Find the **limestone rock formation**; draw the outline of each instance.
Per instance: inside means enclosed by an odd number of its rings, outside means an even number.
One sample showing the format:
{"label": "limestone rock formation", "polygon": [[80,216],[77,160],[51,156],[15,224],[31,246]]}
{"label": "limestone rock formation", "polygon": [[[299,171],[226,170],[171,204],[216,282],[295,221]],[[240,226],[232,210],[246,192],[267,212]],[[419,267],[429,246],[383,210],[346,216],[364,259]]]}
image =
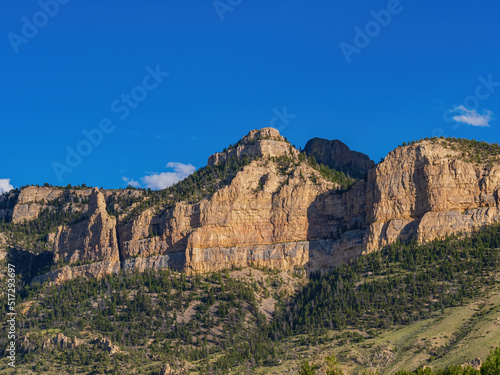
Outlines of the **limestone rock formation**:
{"label": "limestone rock formation", "polygon": [[120,261],[116,231],[116,218],[109,216],[106,210],[106,203],[103,194],[96,188],[94,188],[89,198],[88,218],[83,221],[68,227],[60,226],[57,231],[54,241],[54,260],[57,261],[61,258],[67,262],[73,263],[77,261],[89,261],[93,262],[102,261]]}
{"label": "limestone rock formation", "polygon": [[37,218],[42,210],[47,209],[53,209],[50,203],[55,200],[60,200],[72,204],[72,208],[77,210],[80,209],[75,203],[83,202],[91,193],[91,189],[83,189],[79,190],[65,189],[50,187],[46,187],[28,186],[20,191],[17,201],[12,213],[12,223],[18,223],[25,220],[29,221]]}
{"label": "limestone rock formation", "polygon": [[[252,161],[236,174],[229,184],[199,202],[182,201],[170,207],[149,206],[131,220],[109,215],[106,208],[106,196],[110,204],[118,204],[117,194],[136,194],[135,205],[141,199],[148,200],[148,195],[142,192],[90,191],[83,221],[59,227],[54,238],[54,258],[74,264],[36,278],[32,281],[50,281],[56,283],[79,276],[102,276],[125,270],[161,269],[169,267],[191,273],[207,272],[234,267],[253,266],[286,269],[305,267],[310,270],[325,270],[345,262],[364,253],[377,250],[398,240],[416,239],[425,242],[451,234],[469,233],[487,224],[500,221],[500,165],[497,161],[481,163],[464,158],[461,150],[446,145],[446,141],[438,139],[423,141],[395,149],[382,162],[368,170],[366,176],[346,191],[321,176],[275,129],[253,130],[235,146],[210,157],[209,165],[222,165],[231,157],[253,156]],[[24,193],[19,205],[24,205],[49,196],[33,191]],[[370,162],[361,157],[356,164],[361,170],[370,166]],[[78,265],[78,261],[91,264]]]}
{"label": "limestone rock formation", "polygon": [[36,350],[36,346],[34,342],[29,338],[29,334],[25,336],[24,335],[21,339],[20,337],[20,342],[19,347],[21,352],[24,353],[30,353],[35,351]]}
{"label": "limestone rock formation", "polygon": [[362,178],[375,164],[368,156],[362,153],[350,150],[349,147],[339,140],[328,140],[320,138],[313,138],[307,142],[304,151],[308,156],[314,156],[319,163],[324,164],[332,168],[343,172],[352,177],[358,178]]}
{"label": "limestone rock formation", "polygon": [[[134,257],[144,258],[154,255],[171,255],[170,259],[178,259],[183,269],[189,272],[203,272],[250,265],[283,268],[303,267],[308,261],[308,239],[322,239],[318,230],[309,224],[313,203],[317,196],[335,188],[334,184],[320,178],[319,173],[304,163],[282,174],[274,157],[285,156],[296,162],[299,153],[283,139],[276,130],[267,128],[260,131],[251,131],[237,147],[211,157],[208,163],[223,163],[229,156],[241,157],[251,151],[262,157],[255,160],[236,175],[230,185],[218,191],[210,198],[195,204],[179,203],[160,216],[156,215],[153,209],[146,210],[131,223],[119,228],[120,245],[123,259]],[[148,233],[153,225],[159,235],[152,238]],[[310,178],[315,175],[315,184]]]}
{"label": "limestone rock formation", "polygon": [[97,262],[80,266],[71,266],[67,265],[59,269],[34,277],[31,281],[31,283],[40,283],[49,282],[55,284],[57,284],[80,277],[88,278],[89,277],[101,278],[108,275],[120,273],[121,265],[119,261],[100,261],[102,262]]}
{"label": "limestone rock formation", "polygon": [[[78,187],[72,188],[68,187],[38,186],[28,186],[21,189],[20,191],[16,190],[0,195],[0,219],[7,222],[18,223],[25,221],[31,221],[37,219],[42,211],[46,210],[58,214],[68,210],[74,213],[86,213],[88,209],[88,201],[93,189],[85,187]],[[103,190],[100,192],[104,195],[106,202],[126,197],[132,197],[136,198],[141,196],[145,193],[140,190],[120,189],[115,190]],[[118,207],[120,210],[124,207]]]}
{"label": "limestone rock formation", "polygon": [[469,362],[467,362],[461,365],[462,368],[472,367],[473,369],[478,371],[481,369],[482,365],[482,360],[478,357],[475,358],[475,359]]}
{"label": "limestone rock formation", "polygon": [[173,373],[173,372],[169,364],[165,364],[162,368],[160,372],[160,375],[172,375]]}
{"label": "limestone rock formation", "polygon": [[4,259],[6,255],[7,247],[7,240],[4,234],[0,233],[0,261]]}
{"label": "limestone rock formation", "polygon": [[366,250],[370,251],[378,249],[399,239],[405,239],[416,236],[419,241],[423,242],[457,233],[468,233],[490,223],[500,220],[498,193],[500,186],[500,164],[478,164],[463,160],[460,152],[445,147],[438,141],[424,141],[409,146],[397,148],[388,155],[384,161],[369,171],[366,192],[366,220],[369,225],[366,243]]}
{"label": "limestone rock formation", "polygon": [[86,347],[86,350],[95,350],[96,347],[107,352],[110,356],[116,353],[127,353],[122,351],[117,345],[112,344],[110,339],[103,337],[96,337],[89,339],[80,339],[76,337],[71,338],[61,333],[58,333],[53,336],[45,336],[45,339],[41,342],[32,336],[37,336],[37,334],[28,334],[20,339],[20,343],[19,348],[22,353],[31,353],[40,350],[47,351],[51,351],[55,349],[74,349],[81,346]]}
{"label": "limestone rock formation", "polygon": [[224,162],[229,158],[234,157],[239,159],[246,155],[248,156],[252,155],[274,157],[280,156],[289,152],[296,156],[298,155],[298,151],[292,147],[285,140],[276,129],[268,127],[251,131],[245,136],[235,145],[228,150],[223,152],[217,153],[211,156],[208,161],[208,165],[217,165]]}

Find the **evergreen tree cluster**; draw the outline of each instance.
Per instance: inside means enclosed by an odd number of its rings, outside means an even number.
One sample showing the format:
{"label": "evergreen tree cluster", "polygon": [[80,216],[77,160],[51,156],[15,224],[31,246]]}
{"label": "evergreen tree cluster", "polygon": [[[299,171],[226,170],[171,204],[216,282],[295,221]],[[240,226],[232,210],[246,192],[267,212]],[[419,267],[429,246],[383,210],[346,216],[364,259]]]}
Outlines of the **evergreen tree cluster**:
{"label": "evergreen tree cluster", "polygon": [[[200,361],[200,370],[206,370],[211,356],[227,349],[239,338],[241,332],[265,325],[267,320],[258,307],[258,299],[263,298],[268,282],[240,281],[230,276],[229,272],[218,272],[203,276],[188,277],[184,274],[168,270],[131,273],[108,276],[102,279],[79,279],[68,281],[60,285],[34,284],[21,290],[18,294],[17,304],[32,300],[31,308],[19,318],[20,336],[28,335],[35,347],[30,351],[21,353],[20,361],[25,364],[36,363],[43,358],[63,366],[74,366],[88,368],[94,361],[103,362],[102,351],[96,350],[96,355],[88,355],[89,349],[84,346],[77,350],[66,348],[54,348],[49,352],[42,347],[48,332],[62,332],[68,337],[85,338],[86,332],[109,339],[123,350],[132,353],[130,358],[124,357],[120,360],[131,365],[142,356],[160,358],[165,362],[173,362],[177,360]],[[7,336],[1,336],[0,346],[7,346]],[[2,300],[1,313],[5,315],[8,307]]]}
{"label": "evergreen tree cluster", "polygon": [[381,251],[372,253],[358,258],[337,268],[326,276],[313,276],[308,284],[286,307],[281,315],[273,322],[271,331],[283,335],[318,332],[328,328],[341,330],[347,327],[382,329],[396,325],[411,324],[447,307],[462,305],[466,301],[482,293],[487,288],[496,284],[500,260],[500,225],[492,225],[470,237],[458,238],[447,238],[443,241],[436,240],[427,244],[419,245],[415,241],[407,244],[397,243],[389,246]]}
{"label": "evergreen tree cluster", "polygon": [[[323,340],[327,330],[357,329],[375,335],[380,330],[405,325],[442,314],[447,307],[459,306],[491,289],[498,282],[497,277],[500,266],[500,225],[492,225],[469,237],[450,237],[442,241],[437,240],[420,246],[414,242],[403,244],[399,242],[384,249],[358,258],[335,269],[325,276],[313,275],[307,285],[276,312],[275,319],[258,332],[252,333],[217,361],[228,368],[248,359],[250,354],[248,347],[265,347],[274,348],[274,343],[299,334],[307,335],[307,341],[314,345]],[[363,340],[364,336],[357,334],[354,340]],[[444,351],[435,355],[444,356]]]}

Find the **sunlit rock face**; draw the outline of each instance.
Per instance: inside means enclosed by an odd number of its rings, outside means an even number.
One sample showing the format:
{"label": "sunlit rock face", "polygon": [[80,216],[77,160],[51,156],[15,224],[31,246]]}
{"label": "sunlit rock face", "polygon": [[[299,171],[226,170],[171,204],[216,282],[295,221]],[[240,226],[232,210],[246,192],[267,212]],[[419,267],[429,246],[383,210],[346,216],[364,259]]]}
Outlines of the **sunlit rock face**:
{"label": "sunlit rock face", "polygon": [[[209,158],[209,165],[222,165],[230,158],[257,157],[242,169],[228,185],[218,190],[209,198],[196,203],[181,202],[164,211],[153,208],[146,209],[131,221],[124,223],[107,213],[106,198],[117,192],[82,189],[79,194],[79,208],[84,214],[78,223],[59,227],[52,239],[55,261],[61,259],[71,264],[79,261],[93,263],[64,269],[50,275],[49,280],[62,280],[80,275],[97,277],[122,270],[138,270],[172,268],[190,273],[210,272],[235,267],[253,266],[280,269],[306,268],[311,271],[327,270],[365,253],[378,250],[398,240],[416,239],[422,243],[451,234],[468,233],[500,219],[499,205],[500,167],[498,163],[474,163],[463,158],[460,150],[451,149],[439,141],[424,141],[395,149],[380,163],[370,168],[363,178],[346,191],[322,177],[319,172],[303,161],[303,157],[275,129],[265,128],[251,132],[236,145]],[[55,193],[48,188],[31,187],[22,191],[12,212],[25,212],[24,221],[31,217],[29,204],[44,204]],[[285,170],[281,167],[284,159],[291,167]],[[119,194],[133,194],[124,191]]]}

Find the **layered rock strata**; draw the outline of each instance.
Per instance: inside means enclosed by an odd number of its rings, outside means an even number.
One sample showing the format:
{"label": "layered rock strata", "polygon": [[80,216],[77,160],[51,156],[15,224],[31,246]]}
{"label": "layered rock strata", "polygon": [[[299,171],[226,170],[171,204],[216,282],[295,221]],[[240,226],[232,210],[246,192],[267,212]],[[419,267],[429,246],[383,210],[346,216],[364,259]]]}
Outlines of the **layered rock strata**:
{"label": "layered rock strata", "polygon": [[96,187],[92,192],[89,199],[88,218],[80,222],[70,226],[59,226],[54,239],[54,259],[56,262],[60,259],[70,263],[74,263],[78,261],[89,261],[93,262],[102,261],[119,261],[120,257],[116,232],[116,218],[109,215],[106,210],[106,203],[103,195]]}
{"label": "layered rock strata", "polygon": [[105,193],[94,189],[89,196],[88,212],[84,221],[58,229],[54,242],[54,257],[72,263],[79,261],[96,263],[75,267],[67,267],[43,277],[47,280],[58,281],[77,276],[94,275],[99,276],[124,270],[160,269],[170,267],[190,273],[208,272],[234,267],[252,266],[285,269],[305,267],[312,271],[325,270],[365,253],[377,250],[398,240],[417,239],[420,243],[453,234],[468,233],[500,219],[499,205],[500,167],[499,163],[481,164],[464,160],[461,152],[445,146],[444,141],[436,140],[423,141],[393,150],[382,162],[368,170],[366,176],[345,193],[331,182],[325,180],[299,156],[298,152],[285,141],[275,129],[266,128],[260,131],[253,131],[234,147],[209,158],[209,165],[223,163],[230,157],[241,158],[250,154],[260,156],[237,174],[230,184],[198,203],[181,202],[165,211],[152,208],[145,210],[131,222],[120,223],[106,212]]}

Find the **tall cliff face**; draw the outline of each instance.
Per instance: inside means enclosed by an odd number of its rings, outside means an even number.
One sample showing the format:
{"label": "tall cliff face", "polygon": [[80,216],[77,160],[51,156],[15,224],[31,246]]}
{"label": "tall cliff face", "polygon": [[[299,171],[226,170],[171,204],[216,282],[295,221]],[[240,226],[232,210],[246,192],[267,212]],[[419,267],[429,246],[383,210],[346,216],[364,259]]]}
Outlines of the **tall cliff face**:
{"label": "tall cliff face", "polygon": [[[71,188],[37,186],[27,186],[18,191],[13,191],[0,196],[0,219],[7,222],[18,223],[35,220],[39,217],[42,212],[46,210],[55,214],[60,214],[66,212],[78,213],[85,214],[88,209],[88,202],[93,190],[94,189],[85,187]],[[101,190],[107,202],[117,198],[131,197],[136,198],[141,197],[145,192],[138,190],[119,189],[121,190]],[[116,206],[116,210],[119,214],[125,208]]]}
{"label": "tall cliff face", "polygon": [[197,228],[189,235],[186,251],[186,269],[195,272],[218,270],[231,266],[243,267],[249,265],[286,269],[305,265],[309,259],[307,249],[301,241],[312,241],[317,239],[310,219],[313,203],[319,195],[333,189],[334,185],[323,180],[313,184],[311,178],[316,172],[306,165],[299,165],[288,175],[276,173],[276,162],[255,161],[236,176],[232,184],[216,193],[211,200],[200,204],[199,210],[200,214]]}
{"label": "tall cliff face", "polygon": [[28,186],[20,191],[17,201],[12,212],[12,223],[19,223],[25,220],[29,221],[37,218],[42,211],[46,209],[50,210],[54,210],[53,202],[58,201],[65,202],[67,207],[71,206],[71,209],[75,211],[86,211],[87,208],[85,203],[91,193],[91,188],[78,190],[70,189],[65,189],[50,187],[46,187]]}
{"label": "tall cliff face", "polygon": [[120,261],[116,229],[116,218],[109,216],[106,210],[106,203],[103,194],[96,188],[94,188],[89,198],[89,205],[87,214],[87,218],[80,222],[70,226],[59,226],[54,241],[54,261],[61,259],[72,264],[78,261],[89,261],[93,262],[102,261]]}
{"label": "tall cliff face", "polygon": [[[119,228],[122,253],[122,258],[145,257],[160,254],[182,253],[186,259],[183,268],[189,272],[202,272],[222,269],[234,266],[254,265],[284,268],[303,266],[308,260],[308,248],[301,241],[315,239],[310,225],[311,207],[318,196],[334,189],[334,184],[322,179],[317,171],[298,161],[298,151],[283,139],[275,129],[264,129],[260,131],[252,131],[234,148],[210,157],[208,165],[223,163],[230,157],[240,158],[246,155],[257,155],[262,158],[253,161],[235,176],[231,184],[218,191],[210,198],[195,204],[179,203],[161,215],[155,215],[155,209],[147,210],[131,223]],[[151,231],[159,235],[150,236]]]}
{"label": "tall cliff face", "polygon": [[[208,165],[224,165],[231,157],[260,156],[238,172],[229,184],[197,203],[181,202],[167,209],[154,206],[145,210],[129,222],[107,214],[105,198],[111,203],[115,192],[94,190],[90,192],[84,221],[59,227],[54,239],[54,259],[63,259],[72,263],[79,260],[99,263],[64,269],[45,277],[49,280],[62,280],[79,275],[115,273],[120,269],[174,268],[192,273],[205,272],[249,265],[283,269],[305,267],[311,270],[327,269],[367,252],[374,251],[398,240],[413,238],[425,242],[450,234],[467,233],[500,219],[499,205],[500,165],[497,158],[486,163],[474,162],[463,157],[462,151],[442,140],[423,141],[394,150],[379,164],[371,168],[363,179],[346,191],[342,191],[338,185],[326,180],[272,128],[252,132],[234,147],[210,157]],[[151,199],[138,191],[137,199]]]}
{"label": "tall cliff face", "polygon": [[444,146],[444,141],[427,141],[399,148],[391,152],[381,164],[369,171],[366,195],[367,206],[366,219],[369,226],[366,242],[366,250],[371,251],[393,242],[399,238],[403,240],[415,236],[419,241],[423,242],[461,232],[468,233],[484,225],[500,219],[498,193],[500,186],[500,167],[498,163],[486,164],[474,163],[463,159],[462,152]]}
{"label": "tall cliff face", "polygon": [[317,161],[330,167],[331,168],[341,171],[355,178],[363,178],[365,175],[375,164],[367,155],[359,152],[350,150],[349,147],[339,140],[328,140],[320,138],[313,138],[306,143],[304,151],[308,157],[314,156]]}

